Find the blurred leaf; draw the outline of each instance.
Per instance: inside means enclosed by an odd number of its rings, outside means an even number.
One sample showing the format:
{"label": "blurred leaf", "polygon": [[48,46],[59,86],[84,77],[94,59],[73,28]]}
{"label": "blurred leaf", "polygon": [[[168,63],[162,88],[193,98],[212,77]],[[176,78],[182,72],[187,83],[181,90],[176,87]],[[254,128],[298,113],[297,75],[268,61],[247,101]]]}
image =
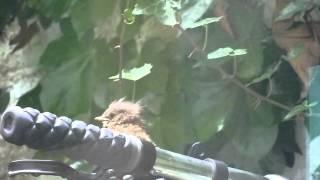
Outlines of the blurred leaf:
{"label": "blurred leaf", "polygon": [[249,83],[245,86],[249,86],[253,84],[258,83],[264,80],[271,78],[271,77],[279,68],[282,62],[283,61],[278,61],[278,62],[274,64],[265,71],[265,73],[264,73],[260,76],[254,79]]}
{"label": "blurred leaf", "polygon": [[182,5],[182,9],[180,10],[179,11],[180,19],[181,27],[185,29],[187,28],[185,27],[189,27],[201,18],[210,7],[211,3],[215,0],[187,0],[189,1],[184,1],[184,3]]}
{"label": "blurred leaf", "polygon": [[285,20],[291,18],[298,13],[303,11],[305,8],[306,2],[290,2],[286,7],[281,10],[280,14],[276,19],[276,21],[280,21]]}
{"label": "blurred leaf", "polygon": [[292,60],[296,59],[296,58],[302,54],[305,49],[304,44],[302,43],[298,43],[291,48],[290,49],[288,53],[287,58],[289,61]]}
{"label": "blurred leaf", "polygon": [[70,60],[80,52],[84,51],[79,43],[79,42],[75,33],[69,22],[66,22],[64,26],[63,25],[64,35],[60,38],[51,42],[47,47],[43,54],[41,55],[40,60],[40,65],[46,69],[44,70],[49,70],[54,69],[58,67]]}
{"label": "blurred leaf", "polygon": [[71,60],[67,62],[62,66],[51,72],[45,77],[41,83],[42,89],[40,96],[40,101],[42,106],[44,110],[58,114],[62,114],[68,116],[73,117],[82,113],[87,113],[90,109],[90,105],[92,90],[92,74],[93,72],[91,59],[93,55],[89,52],[80,53]]}
{"label": "blurred leaf", "polygon": [[235,50],[229,47],[225,47],[227,48],[220,48],[217,50],[212,52],[207,55],[208,59],[216,59],[228,56],[236,56],[243,55],[247,54],[247,50],[245,49],[235,49]]}
{"label": "blurred leaf", "polygon": [[[150,64],[146,64],[141,67],[137,68],[133,68],[129,70],[122,70],[122,78],[125,79],[133,81],[136,81],[142,78],[151,73],[152,65]],[[117,74],[117,75],[109,77],[109,79],[115,80],[115,81],[119,80],[119,74]]]}
{"label": "blurred leaf", "polygon": [[54,18],[52,19],[58,20],[68,13],[68,12],[72,6],[74,4],[75,0],[65,0],[61,1],[51,0],[28,0],[27,3],[29,6],[30,7],[37,9],[40,13],[41,14],[47,17]]}
{"label": "blurred leaf", "polygon": [[132,12],[133,15],[152,15],[157,17],[164,25],[168,25],[172,26],[176,24],[177,24],[176,16],[175,15],[177,7],[177,2],[173,0],[138,0]]}
{"label": "blurred leaf", "polygon": [[284,117],[284,121],[286,121],[291,119],[295,116],[311,108],[312,107],[316,106],[319,103],[317,102],[313,102],[309,104],[307,103],[309,102],[305,101],[303,103],[292,108],[292,110]]}
{"label": "blurred leaf", "polygon": [[[239,101],[233,110],[233,115],[229,117],[228,121],[225,128],[227,133],[232,137],[231,142],[240,154],[246,157],[254,159],[259,159],[266,155],[273,147],[278,135],[278,126],[274,123],[276,118],[271,105],[266,103],[262,103],[257,107],[251,104],[255,103],[256,99],[249,96],[238,96],[238,101]],[[244,107],[239,107],[242,105]],[[244,97],[244,99],[240,99]]]}
{"label": "blurred leaf", "polygon": [[96,24],[97,25],[102,22],[106,21],[106,18],[110,17],[114,11],[118,2],[117,1],[109,0],[90,0],[89,6],[90,10],[86,10],[89,11],[91,16],[91,20],[95,22]]}
{"label": "blurred leaf", "polygon": [[93,24],[91,18],[91,14],[92,14],[89,7],[92,2],[88,0],[78,0],[74,5],[71,12],[71,21],[74,28],[76,32],[79,39],[81,39],[85,33],[89,31],[91,29],[93,29]]}
{"label": "blurred leaf", "polygon": [[319,177],[320,158],[319,154],[320,140],[320,136],[317,137],[311,141],[309,148],[309,165],[310,174],[309,176],[311,180],[312,178],[313,180],[312,175],[315,175]]}
{"label": "blurred leaf", "polygon": [[133,24],[135,21],[135,16],[132,14],[132,10],[130,9],[125,9],[123,13],[124,21],[126,24]]}
{"label": "blurred leaf", "polygon": [[214,17],[210,18],[206,18],[201,20],[189,25],[190,26],[186,26],[183,28],[187,29],[190,28],[190,29],[198,27],[207,25],[211,23],[218,22],[219,22],[221,18],[224,18],[222,17]]}
{"label": "blurred leaf", "polygon": [[8,90],[10,94],[10,100],[8,106],[17,105],[18,102],[21,97],[36,87],[40,81],[41,77],[41,74],[34,69],[30,68],[26,68],[25,69],[21,69],[21,70],[16,72],[15,76],[17,77],[14,82],[12,86]]}

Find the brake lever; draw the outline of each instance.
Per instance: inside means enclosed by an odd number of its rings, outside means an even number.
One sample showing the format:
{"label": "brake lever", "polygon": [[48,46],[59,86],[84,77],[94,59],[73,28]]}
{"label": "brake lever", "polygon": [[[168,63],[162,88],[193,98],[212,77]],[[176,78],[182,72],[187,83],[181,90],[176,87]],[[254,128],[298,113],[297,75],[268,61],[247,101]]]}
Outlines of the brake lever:
{"label": "brake lever", "polygon": [[9,163],[8,168],[8,172],[9,176],[14,176],[22,174],[29,174],[35,176],[46,175],[61,176],[59,177],[65,178],[69,180],[96,180],[100,178],[104,175],[104,172],[88,173],[86,173],[80,172],[72,168],[66,164],[57,161],[49,160],[17,160]]}

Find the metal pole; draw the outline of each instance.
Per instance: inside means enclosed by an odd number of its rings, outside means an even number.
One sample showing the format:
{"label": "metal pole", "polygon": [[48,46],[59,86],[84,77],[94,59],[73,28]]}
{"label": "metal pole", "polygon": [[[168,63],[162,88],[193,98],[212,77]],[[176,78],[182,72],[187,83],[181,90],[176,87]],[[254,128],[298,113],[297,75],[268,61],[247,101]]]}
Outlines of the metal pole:
{"label": "metal pole", "polygon": [[[178,180],[223,180],[219,178],[213,178],[217,177],[218,171],[215,164],[209,161],[194,158],[176,153],[161,149],[156,146],[156,159],[154,167],[153,174]],[[241,170],[232,168],[228,168],[229,175],[228,180],[268,180],[265,177]]]}

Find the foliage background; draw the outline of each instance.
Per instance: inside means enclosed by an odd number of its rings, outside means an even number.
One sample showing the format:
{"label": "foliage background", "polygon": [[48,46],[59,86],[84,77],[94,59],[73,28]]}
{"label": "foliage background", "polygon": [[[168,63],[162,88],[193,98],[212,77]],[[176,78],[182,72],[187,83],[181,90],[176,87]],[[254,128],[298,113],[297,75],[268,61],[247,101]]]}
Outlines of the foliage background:
{"label": "foliage background", "polygon": [[[317,74],[320,52],[318,40],[319,34],[319,1],[257,0],[131,0],[124,1],[107,0],[67,0],[63,1],[49,0],[9,0],[1,2],[0,8],[1,56],[0,82],[1,92],[1,110],[10,105],[30,106],[60,115],[64,115],[96,124],[92,119],[101,113],[113,100],[125,97],[129,100],[140,100],[147,110],[146,117],[150,132],[157,145],[167,149],[182,153],[186,145],[198,141],[204,142],[201,147],[206,156],[225,161],[231,166],[263,174],[271,173],[286,174],[286,170],[293,168],[290,176],[299,179],[304,176],[306,163],[306,143],[305,133],[310,133],[310,141],[319,139],[319,107],[316,103],[319,99]],[[136,75],[145,77],[132,80],[125,75],[130,69],[141,67],[146,64],[152,64],[150,75],[139,68],[132,76]],[[316,161],[311,168],[313,174],[320,161]],[[108,78],[116,75],[120,78],[115,82]]]}

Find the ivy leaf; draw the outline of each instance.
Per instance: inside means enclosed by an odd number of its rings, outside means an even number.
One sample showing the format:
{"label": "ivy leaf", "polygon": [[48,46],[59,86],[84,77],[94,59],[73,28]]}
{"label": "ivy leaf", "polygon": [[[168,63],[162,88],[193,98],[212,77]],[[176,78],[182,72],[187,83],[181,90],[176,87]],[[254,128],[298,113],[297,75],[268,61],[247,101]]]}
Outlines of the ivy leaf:
{"label": "ivy leaf", "polygon": [[271,77],[279,68],[282,62],[283,61],[280,61],[278,62],[267,69],[265,73],[264,73],[260,76],[254,79],[249,83],[246,85],[249,86],[256,83],[260,82],[267,79],[271,78]]}
{"label": "ivy leaf", "polygon": [[201,20],[189,25],[187,25],[183,28],[187,29],[190,28],[190,29],[202,26],[208,25],[208,24],[220,21],[223,17],[214,17],[210,18],[206,18]]}
{"label": "ivy leaf", "polygon": [[211,4],[214,0],[190,0],[188,1],[184,1],[187,3],[183,3],[182,8],[179,12],[181,20],[181,27],[184,29],[191,26],[202,17],[204,13],[208,10]]}
{"label": "ivy leaf", "polygon": [[313,102],[309,104],[307,103],[309,102],[305,101],[303,103],[292,108],[292,110],[284,117],[284,121],[288,121],[289,120],[295,116],[307,110],[312,107],[316,106],[319,103],[317,102]]}
{"label": "ivy leaf", "polygon": [[229,56],[236,56],[243,55],[247,54],[247,50],[245,49],[235,49],[235,50],[229,47],[224,47],[226,48],[220,48],[215,51],[212,52],[207,55],[207,58],[210,59],[216,59]]}
{"label": "ivy leaf", "polygon": [[172,0],[138,0],[132,12],[133,15],[152,15],[158,18],[164,25],[168,25],[172,26],[176,24],[177,24],[176,16],[175,16],[177,8],[177,2]]}
{"label": "ivy leaf", "polygon": [[[133,81],[136,81],[142,78],[151,73],[152,65],[150,64],[146,64],[143,66],[138,68],[134,68],[129,70],[122,70],[122,78],[125,79]],[[117,74],[117,75],[109,77],[109,79],[117,81],[118,79],[119,81],[119,74]]]}

